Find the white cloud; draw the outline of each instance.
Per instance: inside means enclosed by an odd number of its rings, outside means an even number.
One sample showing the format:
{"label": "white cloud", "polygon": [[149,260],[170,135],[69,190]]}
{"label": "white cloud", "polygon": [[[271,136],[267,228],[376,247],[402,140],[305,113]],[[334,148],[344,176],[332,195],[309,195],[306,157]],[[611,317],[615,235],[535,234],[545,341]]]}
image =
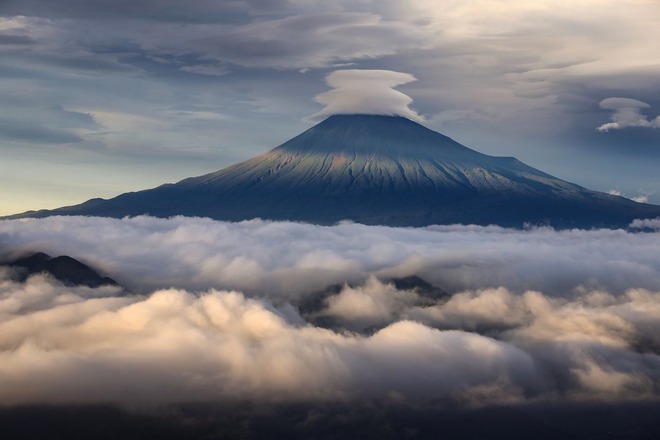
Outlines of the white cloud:
{"label": "white cloud", "polygon": [[121,220],[105,218],[68,217],[50,217],[15,221],[0,221],[0,255],[38,249],[51,255],[65,254],[80,258],[131,289],[146,291],[174,286],[191,290],[222,289],[237,289],[253,295],[267,290],[270,298],[293,299],[304,293],[332,284],[365,280],[372,274],[381,277],[405,276],[415,274],[451,291],[486,287],[506,286],[516,291],[535,290],[565,295],[580,284],[598,282],[620,292],[630,287],[660,288],[660,262],[657,258],[660,234],[634,234],[619,230],[577,230],[555,231],[551,229],[512,230],[495,227],[460,226],[436,226],[414,229],[345,224],[329,227],[283,222],[251,221],[229,223],[200,218],[177,217],[170,219],[138,217]]}
{"label": "white cloud", "polygon": [[[426,402],[438,400],[480,405],[499,402],[532,400],[593,399],[613,400],[658,397],[654,385],[660,378],[660,262],[657,258],[660,233],[630,233],[622,230],[556,231],[550,229],[510,230],[497,227],[447,226],[412,229],[344,224],[328,227],[292,223],[256,221],[227,223],[198,218],[159,219],[146,217],[124,219],[55,217],[0,222],[0,247],[3,260],[29,250],[71,255],[143,294],[129,294],[110,286],[97,289],[64,286],[41,274],[22,283],[15,280],[11,269],[0,269],[0,399],[6,404],[56,402],[152,402],[257,400],[261,402],[336,401],[370,398]],[[377,279],[417,274],[452,293],[449,297],[433,297],[419,290],[399,290]],[[294,305],[319,288],[347,281],[351,283],[320,301],[316,310],[299,314]],[[652,228],[657,221],[639,221],[632,226]]]}
{"label": "white cloud", "polygon": [[[510,377],[513,383],[524,382],[533,375],[533,367],[528,356],[517,348],[479,335],[460,332],[443,332],[409,321],[394,323],[368,338],[292,323],[285,313],[265,301],[249,299],[236,292],[210,291],[199,295],[172,289],[157,291],[145,297],[90,296],[87,290],[67,288],[36,276],[24,286],[3,279],[0,297],[0,396],[4,404],[44,402],[137,402],[228,401],[260,398],[262,402],[309,400],[339,400],[369,397],[386,397],[392,392],[408,398],[425,400],[460,393],[464,389],[498,381],[501,375]],[[36,304],[24,292],[38,292]],[[458,381],[453,372],[461,371]]]}
{"label": "white cloud", "polygon": [[418,305],[423,305],[428,303],[413,290],[401,291],[396,289],[393,284],[384,284],[371,275],[364,285],[355,287],[345,285],[339,294],[331,296],[325,299],[325,308],[317,313],[312,313],[311,317],[331,317],[338,320],[340,327],[355,331],[363,331],[370,328],[381,327],[398,320],[399,312],[406,308]]}
{"label": "white cloud", "polygon": [[654,119],[649,120],[647,116],[641,113],[641,109],[646,109],[651,107],[646,103],[633,99],[612,97],[605,99],[600,102],[600,107],[604,109],[613,110],[614,112],[611,117],[612,122],[597,127],[597,131],[606,132],[613,129],[622,129],[630,127],[660,128],[660,115]]}
{"label": "white cloud", "polygon": [[627,198],[636,202],[641,203],[648,203],[649,199],[649,194],[639,194],[636,196],[630,196],[632,197],[625,195],[622,191],[615,189],[611,190],[610,190],[606,193],[613,195]]}
{"label": "white cloud", "polygon": [[649,199],[649,196],[647,195],[639,195],[637,196],[631,197],[631,201],[632,200],[639,203],[648,203]]}
{"label": "white cloud", "polygon": [[631,228],[646,229],[651,229],[660,230],[660,217],[655,219],[643,219],[636,220],[631,223]]}
{"label": "white cloud", "polygon": [[[450,299],[420,306],[406,300],[393,302],[389,295],[410,296],[410,292],[399,292],[372,279],[363,288],[375,307],[387,309],[381,329],[369,336],[345,332],[336,332],[306,324],[289,305],[274,306],[268,299],[251,299],[238,292],[211,290],[199,293],[175,289],[159,290],[144,296],[122,296],[116,288],[93,289],[63,286],[46,277],[36,275],[23,284],[3,276],[0,280],[0,393],[3,404],[116,402],[125,403],[229,402],[258,399],[262,403],[298,401],[348,401],[367,398],[393,398],[425,403],[440,399],[476,405],[511,401],[573,399],[638,399],[658,396],[653,386],[660,378],[660,357],[656,354],[660,324],[660,292],[631,288],[624,295],[615,295],[596,289],[585,289],[569,299],[552,297],[534,291],[516,294],[504,288],[460,292]],[[332,312],[349,322],[365,316],[335,307]],[[362,288],[346,288],[336,296],[353,295]]]}
{"label": "white cloud", "polygon": [[423,117],[409,107],[413,100],[408,96],[394,89],[394,88],[417,80],[412,74],[383,70],[365,70],[351,69],[349,70],[338,70],[328,75],[325,80],[334,90],[317,95],[315,100],[327,106],[322,110],[308,118],[313,121],[321,120],[328,116],[336,114],[368,114],[401,116],[418,121],[422,121]]}

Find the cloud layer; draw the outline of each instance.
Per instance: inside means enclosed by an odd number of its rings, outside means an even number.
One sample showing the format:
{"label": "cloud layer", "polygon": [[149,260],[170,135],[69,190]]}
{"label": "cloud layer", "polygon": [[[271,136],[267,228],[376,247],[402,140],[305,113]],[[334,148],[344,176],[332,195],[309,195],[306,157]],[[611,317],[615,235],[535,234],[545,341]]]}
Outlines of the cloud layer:
{"label": "cloud layer", "polygon": [[[115,402],[173,403],[187,401],[231,402],[257,399],[262,402],[357,401],[372,399],[414,402],[448,401],[468,406],[529,401],[656,399],[660,382],[660,270],[657,256],[660,234],[617,231],[557,231],[546,229],[523,231],[467,226],[409,229],[344,224],[331,227],[260,221],[225,223],[202,219],[176,218],[167,220],[144,217],[123,219],[57,218],[0,222],[0,248],[5,259],[29,250],[72,255],[126,284],[136,294],[116,288],[66,287],[41,274],[19,283],[10,268],[0,270],[0,399],[7,404],[51,402],[66,403]],[[383,279],[418,274],[446,290],[447,294],[431,296],[419,289],[399,290]],[[319,299],[314,311],[300,311],[296,307],[326,285],[351,282]]]}
{"label": "cloud layer", "polygon": [[167,219],[136,217],[123,220],[79,217],[51,217],[0,222],[0,257],[8,258],[21,252],[41,251],[51,255],[72,255],[134,291],[143,292],[155,289],[174,287],[192,290],[220,289],[239,290],[253,296],[267,291],[269,299],[294,299],[305,293],[336,283],[364,281],[372,274],[382,277],[396,277],[417,274],[432,283],[452,292],[464,289],[505,286],[517,291],[538,290],[553,294],[568,294],[581,284],[602,284],[619,294],[631,286],[654,289],[660,286],[660,262],[657,258],[658,235],[633,234],[620,230],[577,230],[555,231],[551,229],[513,230],[496,227],[457,226],[434,226],[426,228],[397,228],[348,224],[326,227],[304,224],[255,220],[236,223],[217,222],[209,219],[178,217]]}

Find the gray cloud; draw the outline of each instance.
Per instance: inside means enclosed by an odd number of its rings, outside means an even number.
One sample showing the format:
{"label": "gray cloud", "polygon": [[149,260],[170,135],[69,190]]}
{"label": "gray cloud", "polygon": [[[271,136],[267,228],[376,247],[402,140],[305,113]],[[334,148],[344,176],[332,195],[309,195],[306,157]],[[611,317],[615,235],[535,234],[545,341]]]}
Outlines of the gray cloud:
{"label": "gray cloud", "polygon": [[24,35],[16,35],[6,34],[4,35],[0,35],[0,45],[30,45],[36,42],[29,37]]}
{"label": "gray cloud", "polygon": [[180,70],[190,73],[205,75],[214,76],[223,76],[229,73],[228,69],[225,66],[212,64],[198,64],[200,65],[181,66]]}
{"label": "gray cloud", "polygon": [[424,34],[412,26],[402,23],[383,21],[379,15],[364,13],[351,13],[329,12],[315,14],[295,15],[280,19],[257,22],[241,26],[216,36],[189,41],[186,45],[186,49],[203,53],[205,56],[246,66],[291,69],[328,67],[341,62],[380,57],[393,54],[403,49],[420,47],[425,43]]}
{"label": "gray cloud", "polygon": [[[91,114],[67,110],[57,106],[48,106],[43,103],[30,102],[30,98],[26,96],[17,99],[9,95],[15,104],[13,113],[5,117],[0,117],[0,136],[12,140],[34,143],[51,144],[63,144],[78,143],[83,140],[79,132],[86,129],[96,129],[100,126]],[[35,113],[40,116],[35,121]]]}
{"label": "gray cloud", "polygon": [[288,2],[276,0],[234,0],[212,1],[207,0],[197,1],[192,4],[184,5],[175,0],[140,0],[136,1],[122,0],[65,0],[54,3],[46,0],[6,0],[0,7],[0,12],[11,15],[18,15],[62,18],[107,20],[128,19],[137,19],[151,21],[208,22],[222,22],[239,18],[245,18],[249,13],[268,10],[275,6],[284,6]]}
{"label": "gray cloud", "polygon": [[62,144],[77,143],[82,140],[80,136],[70,131],[60,129],[41,126],[22,120],[18,121],[16,120],[0,119],[0,136],[13,140],[32,142],[37,142],[45,144]]}

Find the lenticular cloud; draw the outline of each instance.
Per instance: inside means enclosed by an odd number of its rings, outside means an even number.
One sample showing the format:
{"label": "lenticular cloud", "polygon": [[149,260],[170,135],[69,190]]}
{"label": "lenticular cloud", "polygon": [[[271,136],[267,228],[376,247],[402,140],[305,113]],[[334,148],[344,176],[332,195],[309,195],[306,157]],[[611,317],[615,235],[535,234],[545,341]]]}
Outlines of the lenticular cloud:
{"label": "lenticular cloud", "polygon": [[642,114],[642,110],[650,108],[650,104],[634,99],[613,97],[602,100],[600,103],[601,108],[614,111],[611,117],[612,122],[603,124],[597,128],[598,131],[605,132],[612,130],[622,129],[631,127],[660,128],[660,116],[650,120],[648,117]]}
{"label": "lenticular cloud", "polygon": [[400,116],[420,122],[425,119],[409,106],[414,100],[407,95],[394,89],[394,88],[417,80],[412,74],[386,70],[366,70],[350,69],[348,70],[338,70],[328,75],[325,81],[334,89],[319,95],[314,100],[326,106],[323,110],[309,117],[309,121],[319,121],[329,116],[337,114],[371,114],[393,116]]}
{"label": "lenticular cloud", "polygon": [[[0,221],[1,257],[6,261],[31,250],[71,255],[124,284],[94,288],[64,285],[42,273],[20,282],[13,268],[0,266],[0,399],[4,404],[124,402],[169,403],[197,401],[231,402],[257,399],[262,402],[354,401],[372,399],[417,402],[445,401],[468,406],[531,401],[657,399],[660,393],[660,262],[657,258],[660,232],[631,233],[620,230],[556,231],[551,229],[511,230],[494,227],[447,226],[418,229],[377,227],[349,224],[326,227],[292,223],[256,221],[228,223],[192,218],[159,219],[142,217],[121,220],[77,217]],[[437,286],[431,291],[422,284],[396,287],[397,278],[417,275]]]}

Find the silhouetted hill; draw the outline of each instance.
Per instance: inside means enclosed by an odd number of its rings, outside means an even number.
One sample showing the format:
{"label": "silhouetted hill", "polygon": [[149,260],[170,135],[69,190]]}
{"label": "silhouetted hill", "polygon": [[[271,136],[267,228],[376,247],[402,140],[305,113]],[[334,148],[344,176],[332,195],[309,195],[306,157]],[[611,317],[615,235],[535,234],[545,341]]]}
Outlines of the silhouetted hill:
{"label": "silhouetted hill", "polygon": [[4,263],[6,265],[17,266],[25,269],[25,276],[45,272],[64,283],[72,285],[84,285],[90,287],[97,287],[103,285],[118,285],[113,279],[102,276],[88,266],[73,258],[68,256],[59,256],[54,258],[42,252],[37,252],[15,260]]}

